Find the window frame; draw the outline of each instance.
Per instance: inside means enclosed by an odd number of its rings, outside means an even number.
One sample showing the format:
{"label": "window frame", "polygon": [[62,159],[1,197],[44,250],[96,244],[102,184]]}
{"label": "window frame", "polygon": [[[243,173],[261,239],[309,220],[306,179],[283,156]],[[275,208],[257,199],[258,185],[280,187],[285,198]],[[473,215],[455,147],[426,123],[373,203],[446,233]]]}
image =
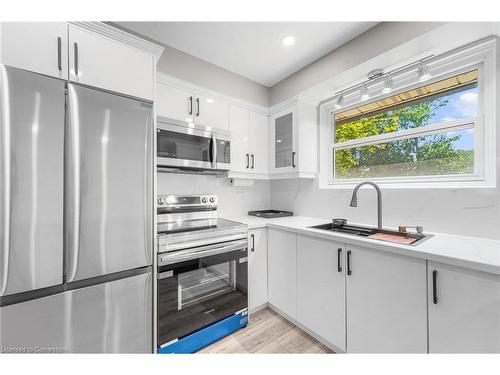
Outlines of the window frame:
{"label": "window frame", "polygon": [[[373,96],[370,101],[362,102],[358,100],[340,109],[334,107],[337,96],[324,101],[319,106],[320,126],[319,137],[320,169],[319,180],[320,188],[352,188],[358,183],[368,179],[388,188],[449,188],[496,187],[496,175],[495,166],[496,162],[495,147],[496,140],[495,136],[496,120],[495,114],[496,74],[496,40],[489,40],[488,42],[464,47],[458,51],[451,51],[442,58],[443,62],[434,64],[433,69],[435,73],[432,79],[423,83],[419,82],[401,87],[388,94],[382,94]],[[477,112],[477,116],[451,121],[435,123],[423,127],[410,129],[341,142],[335,142],[334,131],[334,114],[338,113],[438,81],[475,69],[479,70],[477,82],[479,96]],[[334,172],[334,156],[335,150],[382,143],[402,139],[460,130],[466,128],[474,128],[474,174],[464,174],[388,177],[380,177],[341,179],[335,179]],[[452,63],[446,58],[450,55],[454,56]]]}

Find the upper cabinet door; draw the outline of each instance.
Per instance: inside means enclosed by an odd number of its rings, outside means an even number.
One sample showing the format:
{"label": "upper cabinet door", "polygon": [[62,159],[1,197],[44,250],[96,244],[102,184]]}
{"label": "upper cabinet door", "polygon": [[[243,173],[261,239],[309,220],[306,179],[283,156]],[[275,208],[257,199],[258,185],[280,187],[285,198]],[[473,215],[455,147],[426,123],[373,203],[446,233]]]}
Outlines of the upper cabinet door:
{"label": "upper cabinet door", "polygon": [[157,86],[156,104],[157,114],[160,116],[182,121],[194,122],[195,104],[195,93],[158,83]]}
{"label": "upper cabinet door", "polygon": [[266,115],[255,112],[250,112],[249,135],[249,149],[251,153],[250,167],[252,172],[257,173],[268,173],[268,160],[269,156],[268,147],[268,119]]}
{"label": "upper cabinet door", "polygon": [[232,140],[231,149],[231,171],[241,172],[245,172],[249,171],[250,163],[250,156],[248,142],[249,112],[245,109],[234,106],[229,106],[229,121]]}
{"label": "upper cabinet door", "polygon": [[1,63],[7,65],[59,78],[66,79],[68,78],[67,24],[62,22],[3,22],[1,25],[1,48],[0,59]]}
{"label": "upper cabinet door", "polygon": [[428,287],[429,353],[500,353],[500,276],[493,274],[432,262],[428,262]]}
{"label": "upper cabinet door", "polygon": [[271,120],[272,122],[272,129],[271,133],[273,146],[272,147],[271,163],[274,171],[279,171],[283,172],[288,171],[295,171],[297,167],[296,127],[297,119],[297,112],[294,108],[284,110],[274,115]]}
{"label": "upper cabinet door", "polygon": [[194,108],[195,123],[217,129],[221,129],[228,130],[229,126],[229,122],[228,118],[229,114],[229,107],[227,103],[217,98],[206,97],[198,95],[196,98]]}
{"label": "upper cabinet door", "polygon": [[121,93],[144,99],[153,100],[154,96],[154,59],[151,55],[94,33],[69,25],[69,80],[75,82],[101,88],[115,92]]}

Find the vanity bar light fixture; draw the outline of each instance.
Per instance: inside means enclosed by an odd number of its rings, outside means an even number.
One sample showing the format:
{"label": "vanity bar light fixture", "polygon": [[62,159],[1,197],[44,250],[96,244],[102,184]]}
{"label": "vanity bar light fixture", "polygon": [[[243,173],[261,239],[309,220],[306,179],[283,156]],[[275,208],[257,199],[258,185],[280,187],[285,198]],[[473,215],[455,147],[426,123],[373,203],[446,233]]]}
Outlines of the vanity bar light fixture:
{"label": "vanity bar light fixture", "polygon": [[429,68],[425,61],[435,56],[431,55],[421,59],[417,62],[413,62],[393,70],[389,72],[385,73],[380,69],[374,70],[368,73],[368,80],[360,83],[338,92],[334,95],[339,95],[336,100],[334,105],[335,109],[341,109],[344,105],[344,98],[346,93],[350,93],[359,90],[360,97],[361,101],[366,101],[370,99],[369,86],[366,84],[373,82],[380,82],[382,79],[384,83],[382,91],[383,94],[390,94],[394,89],[393,76],[404,71],[408,71],[416,68],[418,80],[420,82],[424,82],[432,78],[432,74],[430,73]]}

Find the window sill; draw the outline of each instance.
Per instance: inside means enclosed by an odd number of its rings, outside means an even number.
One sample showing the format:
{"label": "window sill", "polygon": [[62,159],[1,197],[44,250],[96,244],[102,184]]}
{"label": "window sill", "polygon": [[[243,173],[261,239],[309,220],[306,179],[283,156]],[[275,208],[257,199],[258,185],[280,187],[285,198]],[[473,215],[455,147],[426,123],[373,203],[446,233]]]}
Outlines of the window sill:
{"label": "window sill", "polygon": [[381,189],[457,189],[496,189],[496,182],[489,182],[481,178],[468,178],[470,179],[452,180],[438,180],[406,181],[369,179],[345,181],[346,182],[332,181],[325,183],[320,181],[319,188],[322,189],[342,189],[351,190],[361,182],[366,181],[370,181],[375,183],[380,186]]}

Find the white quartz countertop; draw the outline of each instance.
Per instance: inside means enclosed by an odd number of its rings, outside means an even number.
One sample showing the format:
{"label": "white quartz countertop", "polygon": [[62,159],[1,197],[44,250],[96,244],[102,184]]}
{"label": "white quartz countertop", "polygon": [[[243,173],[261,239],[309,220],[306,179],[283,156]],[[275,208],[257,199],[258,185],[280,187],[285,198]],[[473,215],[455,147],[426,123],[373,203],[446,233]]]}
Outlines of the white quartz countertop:
{"label": "white quartz countertop", "polygon": [[394,243],[334,232],[311,228],[308,227],[331,222],[329,218],[315,218],[299,216],[294,216],[270,219],[261,218],[250,216],[241,216],[239,217],[228,217],[227,219],[247,224],[249,229],[264,228],[275,228],[336,241],[340,241],[357,246],[367,247],[371,249],[390,252],[467,268],[491,273],[500,274],[500,241],[496,240],[447,234],[439,233],[426,233],[434,236],[415,246]]}

